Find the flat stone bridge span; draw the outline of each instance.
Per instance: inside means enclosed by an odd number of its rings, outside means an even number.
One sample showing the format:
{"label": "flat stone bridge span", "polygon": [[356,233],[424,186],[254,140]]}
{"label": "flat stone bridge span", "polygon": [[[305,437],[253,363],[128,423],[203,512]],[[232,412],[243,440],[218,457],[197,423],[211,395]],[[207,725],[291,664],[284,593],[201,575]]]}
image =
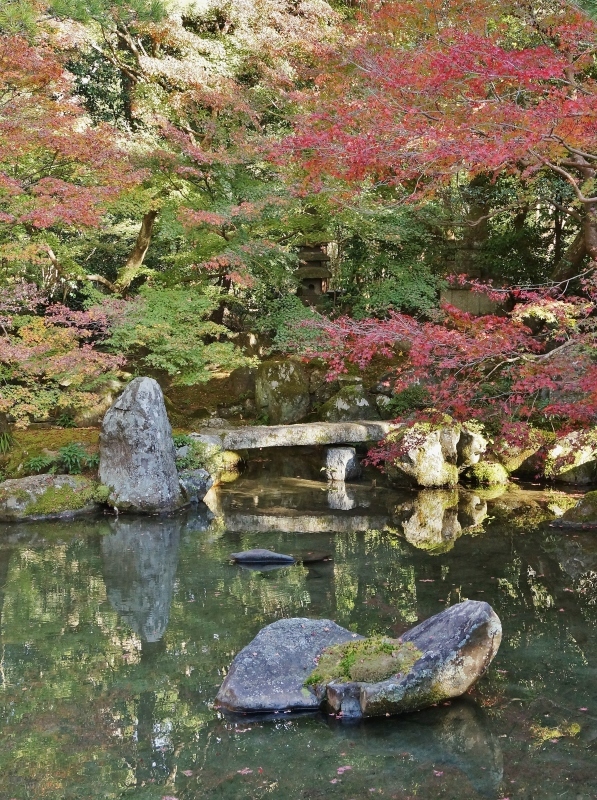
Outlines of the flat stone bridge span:
{"label": "flat stone bridge span", "polygon": [[192,434],[192,438],[203,443],[217,445],[227,450],[246,450],[262,448],[354,444],[379,441],[398,426],[386,421],[353,421],[333,423],[319,422],[271,426],[251,426],[232,428],[203,428]]}

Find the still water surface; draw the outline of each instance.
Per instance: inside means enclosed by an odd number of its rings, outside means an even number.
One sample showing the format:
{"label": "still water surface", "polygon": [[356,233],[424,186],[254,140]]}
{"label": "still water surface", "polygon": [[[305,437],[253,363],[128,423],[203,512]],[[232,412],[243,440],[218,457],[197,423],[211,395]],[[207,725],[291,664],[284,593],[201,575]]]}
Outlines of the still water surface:
{"label": "still water surface", "polygon": [[[246,477],[213,495],[208,509],[164,519],[102,519],[6,527],[0,535],[0,799],[132,798],[136,800],[278,798],[421,798],[425,799],[521,798],[586,800],[597,797],[597,534],[554,531],[543,522],[548,495],[517,491],[495,498],[462,492],[398,493],[366,484],[331,492],[320,482],[279,477],[255,478]],[[351,724],[323,715],[252,720],[223,718],[211,704],[233,656],[266,624],[283,616],[327,617],[362,634],[387,633],[396,636],[419,621],[465,598],[488,600],[503,620],[504,642],[489,672],[466,699],[408,716]],[[265,572],[245,570],[229,563],[228,553],[259,546],[299,556],[324,552],[331,559]]]}

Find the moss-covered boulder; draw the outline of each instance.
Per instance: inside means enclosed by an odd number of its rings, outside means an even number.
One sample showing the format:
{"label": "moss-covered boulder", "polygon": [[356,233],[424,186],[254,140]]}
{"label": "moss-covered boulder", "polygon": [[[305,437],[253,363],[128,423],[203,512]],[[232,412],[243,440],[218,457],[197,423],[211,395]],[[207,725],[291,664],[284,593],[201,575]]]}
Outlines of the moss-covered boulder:
{"label": "moss-covered boulder", "polygon": [[543,476],[554,481],[574,485],[588,485],[597,483],[597,429],[586,431],[576,431],[559,437],[553,445],[548,449],[543,466]]}
{"label": "moss-covered boulder", "polygon": [[380,416],[375,404],[368,397],[361,382],[353,385],[345,386],[320,407],[319,416],[322,421],[335,422],[363,420],[379,420]]}
{"label": "moss-covered boulder", "polygon": [[391,433],[386,439],[396,444],[397,455],[392,462],[386,465],[386,470],[393,484],[397,486],[424,488],[452,488],[458,484],[459,476],[457,448],[462,428],[450,418],[446,416],[444,420],[437,423],[419,422]]}
{"label": "moss-covered boulder", "polygon": [[488,460],[495,461],[501,464],[509,474],[514,474],[522,478],[527,477],[534,477],[540,472],[540,459],[538,455],[541,450],[555,440],[555,435],[551,432],[544,431],[537,429],[531,429],[518,443],[498,438],[491,446],[488,453]]}
{"label": "moss-covered boulder", "polygon": [[458,466],[461,471],[479,463],[486,451],[488,446],[488,441],[474,423],[465,423],[460,428],[460,436],[457,445],[457,462]]}
{"label": "moss-covered boulder", "polygon": [[509,479],[508,472],[502,464],[495,462],[484,462],[482,461],[467,468],[463,475],[464,480],[474,486],[496,486],[508,484]]}
{"label": "moss-covered boulder", "polygon": [[265,415],[271,424],[288,424],[297,422],[306,416],[310,407],[309,380],[307,372],[300,362],[291,359],[283,361],[265,361],[258,367],[255,383],[255,400],[258,413]]}
{"label": "moss-covered boulder", "polygon": [[406,674],[423,654],[412,643],[386,637],[379,636],[365,639],[349,641],[326,649],[319,658],[317,666],[306,680],[305,685],[325,685],[334,681],[378,682],[394,676]]}
{"label": "moss-covered boulder", "polygon": [[230,711],[253,712],[274,712],[293,710],[314,710],[322,703],[346,717],[386,716],[416,710],[463,694],[481,677],[493,659],[501,640],[501,622],[488,603],[469,600],[455,605],[427,620],[406,633],[398,640],[382,636],[365,639],[338,626],[330,620],[292,619],[279,620],[265,627],[234,659],[217,696],[217,703]]}
{"label": "moss-covered boulder", "polygon": [[81,475],[52,475],[45,474],[16,479],[10,479],[0,484],[0,523],[65,518],[93,511],[102,500],[101,487],[95,482]]}
{"label": "moss-covered boulder", "polygon": [[566,511],[557,519],[551,523],[552,527],[578,529],[597,529],[597,491],[591,491],[586,494],[574,507]]}

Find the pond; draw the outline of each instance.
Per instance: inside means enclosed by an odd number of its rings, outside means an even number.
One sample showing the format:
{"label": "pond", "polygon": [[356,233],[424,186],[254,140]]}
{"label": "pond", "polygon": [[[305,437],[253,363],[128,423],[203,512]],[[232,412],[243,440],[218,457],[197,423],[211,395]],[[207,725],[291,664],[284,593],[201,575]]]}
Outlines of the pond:
{"label": "pond", "polygon": [[[452,798],[567,798],[583,800],[597,796],[597,535],[551,530],[545,509],[558,496],[522,489],[500,493],[442,492],[398,493],[368,480],[333,492],[318,480],[298,479],[279,471],[250,474],[210,495],[210,507],[168,518],[108,518],[13,526],[0,533],[0,797],[9,799],[135,798],[141,800],[213,798]],[[362,634],[397,634],[464,598],[488,600],[503,620],[504,642],[488,673],[467,697],[417,714],[351,724],[323,714],[262,719],[225,717],[212,707],[216,692],[234,655],[265,625],[283,616],[326,617]],[[265,572],[245,570],[230,563],[227,554],[256,546],[310,558],[294,566]],[[329,560],[311,561],[324,553]]]}

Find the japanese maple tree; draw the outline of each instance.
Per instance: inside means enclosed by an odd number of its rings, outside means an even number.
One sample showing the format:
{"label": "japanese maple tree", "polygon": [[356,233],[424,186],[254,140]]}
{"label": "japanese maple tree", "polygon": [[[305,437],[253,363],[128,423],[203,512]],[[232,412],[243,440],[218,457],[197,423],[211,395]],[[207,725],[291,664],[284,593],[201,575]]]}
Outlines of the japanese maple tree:
{"label": "japanese maple tree", "polygon": [[0,36],[0,255],[7,271],[22,275],[32,272],[32,265],[41,268],[43,284],[50,288],[68,278],[55,249],[59,231],[76,233],[99,225],[108,204],[140,179],[129,163],[127,153],[119,145],[115,130],[109,126],[93,126],[72,94],[72,82],[60,62],[50,50],[40,45],[33,46],[19,36]]}
{"label": "japanese maple tree", "polygon": [[528,183],[546,172],[560,177],[571,187],[571,203],[554,196],[548,199],[576,221],[580,230],[553,274],[558,279],[576,274],[586,257],[597,260],[597,192],[594,185],[597,160],[597,87],[595,67],[597,23],[575,7],[562,1],[529,5],[518,0],[499,4],[487,0],[473,5],[435,0],[385,3],[355,31],[349,30],[344,48],[323,51],[317,92],[307,98],[311,110],[297,120],[295,135],[286,141],[282,151],[294,153],[308,179],[322,185],[331,178],[353,192],[364,186],[393,187],[396,199],[414,201],[429,197],[449,185],[459,173],[472,178],[481,175],[516,175]]}

